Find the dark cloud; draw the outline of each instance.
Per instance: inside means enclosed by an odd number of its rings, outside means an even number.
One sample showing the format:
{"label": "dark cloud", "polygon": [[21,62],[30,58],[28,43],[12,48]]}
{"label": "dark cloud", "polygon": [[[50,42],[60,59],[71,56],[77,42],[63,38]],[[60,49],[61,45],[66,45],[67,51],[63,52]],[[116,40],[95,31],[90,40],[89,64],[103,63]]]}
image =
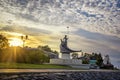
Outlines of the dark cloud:
{"label": "dark cloud", "polygon": [[120,7],[120,0],[117,0],[117,3],[116,5],[119,9]]}
{"label": "dark cloud", "polygon": [[36,36],[42,34],[51,34],[52,32],[42,29],[39,29],[27,27],[19,26],[20,27],[8,26],[4,26],[6,27],[2,27],[0,30],[1,31],[15,32],[21,33],[29,35]]}
{"label": "dark cloud", "polygon": [[14,30],[14,28],[9,26],[5,26],[7,27],[2,27],[0,30],[1,31],[8,31],[13,32]]}
{"label": "dark cloud", "polygon": [[77,10],[77,12],[87,17],[96,17],[96,14],[89,14],[88,12]]}
{"label": "dark cloud", "polygon": [[21,14],[16,14],[23,18],[29,20],[30,20],[34,22],[38,22],[40,21],[36,18],[34,18],[36,17],[30,14],[25,14],[19,13]]}
{"label": "dark cloud", "polygon": [[115,36],[106,35],[98,33],[91,32],[81,29],[78,30],[71,33],[73,33],[73,34],[85,37],[85,38],[97,41],[103,42],[107,42],[112,43],[120,47],[120,38],[119,38]]}
{"label": "dark cloud", "polygon": [[116,58],[119,62],[120,60],[120,51],[114,50],[115,49],[110,49],[109,51],[109,55],[114,58]]}
{"label": "dark cloud", "polygon": [[41,29],[31,28],[25,27],[25,29],[26,31],[24,32],[28,32],[32,35],[45,34],[51,34],[52,32],[47,30]]}

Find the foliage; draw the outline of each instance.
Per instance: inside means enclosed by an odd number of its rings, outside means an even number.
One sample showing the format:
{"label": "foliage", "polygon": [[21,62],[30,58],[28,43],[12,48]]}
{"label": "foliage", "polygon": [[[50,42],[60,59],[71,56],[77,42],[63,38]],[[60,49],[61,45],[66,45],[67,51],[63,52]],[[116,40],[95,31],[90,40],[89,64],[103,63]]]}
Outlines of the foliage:
{"label": "foliage", "polygon": [[98,55],[97,53],[93,53],[91,54],[85,53],[84,55],[84,59],[82,61],[83,64],[89,64],[89,60],[97,60],[96,64],[100,67],[101,67],[103,63],[103,59],[100,52]]}
{"label": "foliage", "polygon": [[77,59],[78,57],[78,53],[74,53],[76,52],[72,53],[71,57],[72,55],[72,59]]}
{"label": "foliage", "polygon": [[58,51],[54,50],[56,51],[52,51],[54,52],[52,53],[59,54]]}
{"label": "foliage", "polygon": [[[27,48],[29,47],[24,48],[18,47],[7,47],[9,48],[5,47],[7,48],[2,48],[0,51],[0,62],[5,62],[14,63],[18,62],[16,63],[28,63],[37,64],[48,63],[50,58],[49,57],[44,51],[52,52],[56,54],[58,54],[58,52],[56,51],[51,50],[51,48],[47,45],[43,46],[40,46],[38,47],[42,49],[32,48]],[[3,40],[8,40],[6,38]]]}
{"label": "foliage", "polygon": [[84,57],[82,61],[82,64],[89,64],[89,60],[91,55],[87,53],[86,53],[82,56]]}
{"label": "foliage", "polygon": [[47,45],[43,46],[38,46],[38,50],[39,49],[49,52],[53,52],[52,53],[58,54],[58,52],[56,50],[54,51]]}
{"label": "foliage", "polygon": [[91,60],[97,60],[96,64],[100,67],[100,65],[101,67],[103,63],[103,59],[100,52],[99,54],[96,53],[92,53],[92,55],[90,57]]}
{"label": "foliage", "polygon": [[0,49],[3,49],[8,47],[9,46],[8,39],[2,35],[0,33]]}
{"label": "foliage", "polygon": [[89,60],[84,59],[83,61],[82,59],[82,64],[89,64]]}
{"label": "foliage", "polygon": [[97,62],[95,63],[99,66],[102,66],[103,62],[103,59],[100,52],[96,57],[97,58]]}
{"label": "foliage", "polygon": [[51,48],[47,45],[43,46],[38,46],[38,48],[40,48],[45,51],[52,52]]}
{"label": "foliage", "polygon": [[27,48],[15,47],[11,47],[3,50],[1,50],[0,57],[0,62],[7,62],[14,63],[12,62],[23,63],[27,63],[40,64],[44,63],[49,62],[49,57],[45,55],[46,54],[42,51],[37,49],[33,49],[29,48],[31,49]]}

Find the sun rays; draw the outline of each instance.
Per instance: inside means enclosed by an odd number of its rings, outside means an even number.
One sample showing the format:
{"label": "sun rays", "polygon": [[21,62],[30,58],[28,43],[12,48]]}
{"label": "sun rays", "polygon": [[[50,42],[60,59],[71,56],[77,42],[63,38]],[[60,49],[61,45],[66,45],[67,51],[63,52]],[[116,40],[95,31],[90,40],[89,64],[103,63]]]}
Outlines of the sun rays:
{"label": "sun rays", "polygon": [[22,46],[23,45],[23,41],[21,39],[15,38],[11,38],[9,42],[10,44],[10,46]]}

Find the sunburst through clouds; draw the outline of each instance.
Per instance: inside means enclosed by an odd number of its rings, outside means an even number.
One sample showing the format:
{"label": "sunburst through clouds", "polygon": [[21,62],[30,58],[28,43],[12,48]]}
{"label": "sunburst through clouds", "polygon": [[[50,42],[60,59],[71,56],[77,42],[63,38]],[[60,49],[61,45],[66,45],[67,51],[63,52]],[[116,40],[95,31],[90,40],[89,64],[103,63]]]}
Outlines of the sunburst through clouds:
{"label": "sunburst through clouds", "polygon": [[22,46],[23,45],[23,41],[21,39],[15,38],[11,38],[9,42],[10,44],[10,46]]}

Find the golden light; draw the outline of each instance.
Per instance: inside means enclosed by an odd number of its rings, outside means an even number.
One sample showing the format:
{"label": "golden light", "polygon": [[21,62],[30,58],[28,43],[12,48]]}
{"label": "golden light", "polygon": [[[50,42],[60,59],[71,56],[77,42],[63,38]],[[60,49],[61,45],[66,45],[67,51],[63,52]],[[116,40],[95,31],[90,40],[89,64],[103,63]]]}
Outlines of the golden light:
{"label": "golden light", "polygon": [[15,38],[11,38],[9,42],[10,44],[10,46],[22,46],[23,42],[21,39]]}

